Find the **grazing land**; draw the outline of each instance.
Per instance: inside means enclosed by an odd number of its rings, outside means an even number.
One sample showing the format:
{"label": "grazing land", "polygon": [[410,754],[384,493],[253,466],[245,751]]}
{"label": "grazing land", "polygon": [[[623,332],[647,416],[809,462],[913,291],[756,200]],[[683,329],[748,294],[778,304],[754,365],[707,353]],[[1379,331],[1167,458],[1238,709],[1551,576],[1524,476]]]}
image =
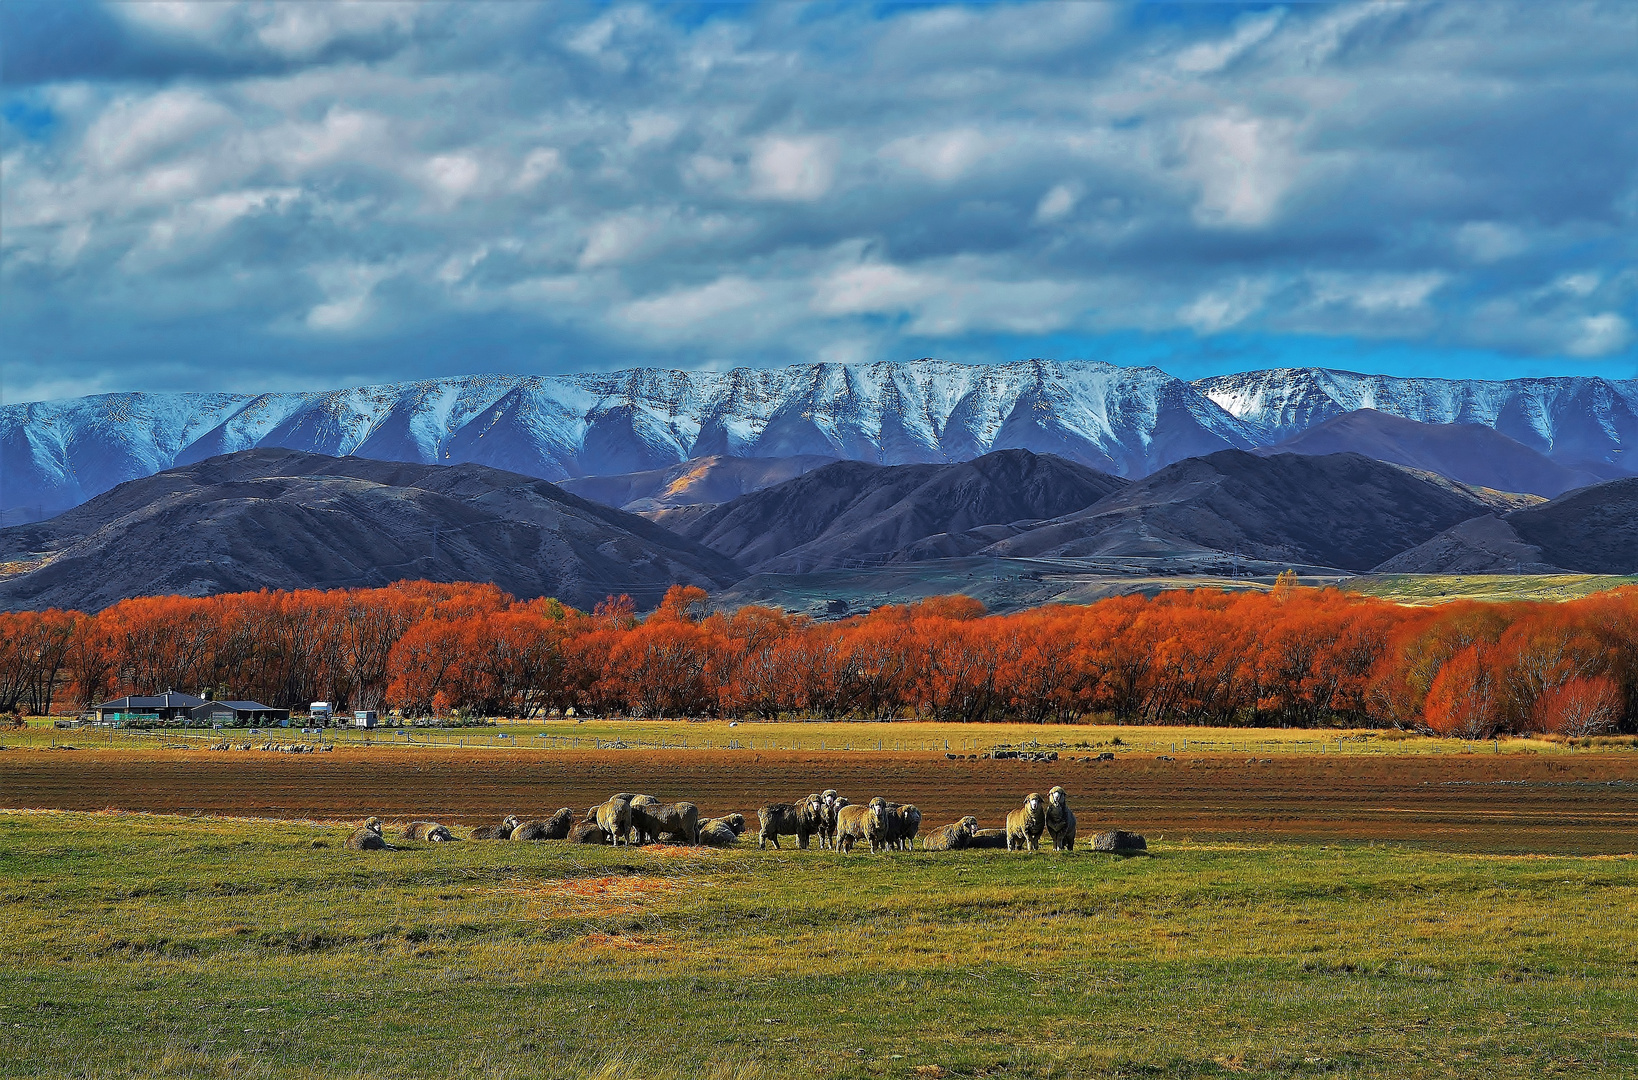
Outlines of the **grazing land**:
{"label": "grazing land", "polygon": [[1638,1067],[1638,1032],[1633,1025],[1638,861],[1626,857],[1457,855],[1389,845],[1157,841],[1150,858],[987,852],[839,856],[831,852],[597,848],[473,841],[368,853],[342,850],[346,828],[328,824],[106,814],[0,813],[0,1019],[6,1026],[5,1076],[921,1077],[1208,1076],[1490,1077],[1631,1075]]}
{"label": "grazing land", "polygon": [[[448,731],[346,733],[334,752],[207,751],[205,739],[35,728],[1,737],[0,838],[0,1076],[780,1077],[1372,1077],[1613,1076],[1637,1073],[1638,937],[1638,753],[1624,740],[1457,742],[1348,732],[902,724],[726,724],[587,722]],[[1148,858],[1076,853],[760,851],[747,837],[731,850],[471,841],[427,845],[397,839],[408,819],[433,818],[457,828],[588,805],[621,788],[695,800],[706,813],[743,812],[825,787],[916,802],[930,828],[971,812],[991,826],[1028,791],[1068,787],[1082,834],[1119,826],[1148,836]],[[359,819],[375,813],[400,851],[350,852],[342,844]],[[1058,761],[982,760],[979,752],[1057,744]]]}

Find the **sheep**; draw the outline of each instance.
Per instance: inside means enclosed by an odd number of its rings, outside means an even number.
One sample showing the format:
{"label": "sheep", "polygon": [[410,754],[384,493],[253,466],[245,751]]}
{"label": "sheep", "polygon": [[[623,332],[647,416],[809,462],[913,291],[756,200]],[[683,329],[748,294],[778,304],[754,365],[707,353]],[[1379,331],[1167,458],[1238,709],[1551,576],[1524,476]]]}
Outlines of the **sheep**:
{"label": "sheep", "polygon": [[849,854],[859,838],[869,842],[871,852],[876,853],[887,850],[890,814],[885,798],[876,797],[866,806],[844,806],[839,813],[837,840],[839,850]]}
{"label": "sheep", "polygon": [[797,804],[780,803],[759,808],[758,815],[760,827],[759,846],[765,848],[768,842],[772,841],[776,849],[780,848],[779,835],[797,835],[799,848],[806,849],[809,845],[809,837],[818,832],[822,814],[822,808],[817,795],[811,795]]}
{"label": "sheep", "polygon": [[569,834],[574,821],[574,813],[568,808],[560,808],[549,821],[532,821],[519,825],[512,833],[510,839],[517,841],[553,840],[566,838]]}
{"label": "sheep", "polygon": [[657,840],[663,837],[681,840],[687,844],[697,845],[700,825],[697,805],[685,801],[672,804],[649,803],[632,806],[632,820],[640,836]]}
{"label": "sheep", "polygon": [[736,844],[740,835],[746,829],[746,821],[743,815],[735,813],[721,818],[711,819],[700,826],[699,839],[701,845],[715,847],[731,847]]}
{"label": "sheep", "polygon": [[976,829],[967,843],[967,848],[978,849],[1001,849],[1007,847],[1007,834],[1005,829]]}
{"label": "sheep", "polygon": [[1006,821],[1007,849],[1038,851],[1040,838],[1045,828],[1044,801],[1039,793],[1032,793],[1027,796],[1023,807],[1009,812]]}
{"label": "sheep", "polygon": [[434,830],[444,828],[436,821],[420,820],[410,822],[402,831],[402,838],[409,841],[424,841],[429,839],[429,833]]}
{"label": "sheep", "polygon": [[895,835],[896,849],[901,850],[913,849],[913,841],[919,833],[922,816],[918,808],[911,804],[906,804],[895,808],[893,812],[894,818],[893,831]]}
{"label": "sheep", "polygon": [[1055,850],[1064,851],[1073,850],[1076,837],[1076,819],[1067,802],[1067,791],[1061,786],[1055,786],[1049,791],[1045,812],[1044,826]]}
{"label": "sheep", "polygon": [[353,832],[344,844],[347,849],[356,851],[397,850],[386,843],[382,835],[382,824],[378,818],[372,817],[364,822],[363,826]]}
{"label": "sheep", "polygon": [[632,816],[631,796],[623,794],[618,795],[596,808],[592,816],[599,828],[610,835],[616,846],[623,840],[629,846],[631,842]]}
{"label": "sheep", "polygon": [[511,838],[515,831],[523,822],[515,815],[507,815],[499,825],[489,826],[480,826],[473,829],[471,834],[472,840],[505,840]]}
{"label": "sheep", "polygon": [[821,807],[821,817],[819,833],[821,848],[834,848],[835,844],[837,814],[841,806],[847,805],[847,800],[842,798],[835,789],[827,789],[820,793]]}
{"label": "sheep", "polygon": [[610,834],[603,829],[593,820],[585,820],[571,828],[566,839],[570,844],[592,844],[605,845],[611,842]]}
{"label": "sheep", "polygon": [[970,846],[974,834],[977,830],[977,819],[971,816],[967,816],[952,824],[941,827],[932,831],[923,838],[923,849],[929,851],[942,851],[959,850]]}
{"label": "sheep", "polygon": [[435,824],[427,830],[424,839],[430,843],[452,842],[458,839],[448,828],[440,824]]}

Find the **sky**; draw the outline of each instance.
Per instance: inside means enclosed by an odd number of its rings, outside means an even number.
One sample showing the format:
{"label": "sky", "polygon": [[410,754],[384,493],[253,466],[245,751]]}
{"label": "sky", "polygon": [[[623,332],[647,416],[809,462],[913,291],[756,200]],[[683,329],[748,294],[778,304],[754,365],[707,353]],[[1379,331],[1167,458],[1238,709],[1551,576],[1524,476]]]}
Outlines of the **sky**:
{"label": "sky", "polygon": [[981,363],[1040,357],[1157,365],[1179,376],[1310,364],[1398,374],[1488,378],[1572,374],[1638,378],[1638,3],[934,4],[199,3],[6,0],[0,7],[0,400],[15,402],[110,391],[313,389],[458,374],[942,359]]}

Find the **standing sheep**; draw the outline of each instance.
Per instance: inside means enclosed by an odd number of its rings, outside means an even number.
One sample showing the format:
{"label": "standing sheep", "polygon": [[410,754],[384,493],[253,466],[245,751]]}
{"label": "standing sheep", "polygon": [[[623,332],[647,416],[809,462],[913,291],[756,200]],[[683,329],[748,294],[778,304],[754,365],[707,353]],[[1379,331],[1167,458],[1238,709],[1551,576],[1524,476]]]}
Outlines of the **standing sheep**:
{"label": "standing sheep", "polygon": [[918,808],[911,804],[905,804],[894,809],[896,821],[896,832],[897,850],[913,850],[913,842],[919,833],[922,816]]}
{"label": "standing sheep", "polygon": [[1007,849],[1038,851],[1040,838],[1045,828],[1045,818],[1044,801],[1039,793],[1032,793],[1027,796],[1023,808],[1009,812],[1006,819]]}
{"label": "standing sheep", "polygon": [[886,800],[881,797],[874,797],[867,806],[845,806],[839,812],[837,840],[839,851],[849,853],[860,838],[868,842],[872,853],[887,851],[889,841],[891,816]]}
{"label": "standing sheep", "polygon": [[574,822],[574,813],[568,808],[560,808],[549,821],[532,821],[519,825],[511,834],[510,839],[518,841],[554,840],[567,838]]}
{"label": "standing sheep", "polygon": [[473,829],[471,835],[472,840],[486,840],[490,839],[501,840],[510,839],[515,831],[523,823],[516,815],[507,815],[499,825],[491,826],[480,826]]}
{"label": "standing sheep", "polygon": [[941,851],[960,850],[969,846],[977,829],[977,819],[971,816],[967,816],[952,824],[941,827],[932,831],[923,838],[923,849],[929,851]]}
{"label": "standing sheep", "polygon": [[1054,849],[1060,851],[1073,850],[1076,836],[1076,818],[1067,801],[1067,791],[1061,786],[1055,786],[1049,791],[1045,812],[1045,830],[1052,842]]}
{"label": "standing sheep", "polygon": [[631,796],[618,795],[597,807],[592,815],[598,827],[610,835],[616,846],[623,840],[629,846],[631,842],[632,818]]}
{"label": "standing sheep", "polygon": [[809,838],[818,832],[823,815],[818,796],[812,795],[796,804],[772,804],[759,809],[759,846],[765,848],[770,839],[776,849],[780,848],[779,839],[780,835],[796,835],[799,848],[806,850],[809,845]]}
{"label": "standing sheep", "polygon": [[841,806],[847,804],[847,800],[841,798],[835,789],[825,789],[820,795],[820,803],[821,815],[819,833],[821,848],[833,848],[835,844],[837,814]]}
{"label": "standing sheep", "polygon": [[652,803],[632,804],[632,823],[645,843],[649,839],[658,840],[664,837],[681,840],[685,843],[698,846],[699,827],[698,806],[687,801],[670,804],[660,804],[656,801]]}

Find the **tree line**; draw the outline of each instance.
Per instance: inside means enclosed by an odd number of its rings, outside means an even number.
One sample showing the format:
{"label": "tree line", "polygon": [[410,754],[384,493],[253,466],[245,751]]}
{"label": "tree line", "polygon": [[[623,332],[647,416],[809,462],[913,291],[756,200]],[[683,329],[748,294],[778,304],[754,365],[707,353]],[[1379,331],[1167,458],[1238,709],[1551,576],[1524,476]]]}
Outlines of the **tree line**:
{"label": "tree line", "polygon": [[703,590],[674,586],[656,611],[640,618],[628,597],[611,598],[586,613],[547,599],[518,602],[492,585],[410,582],[377,589],[267,591],[200,598],[152,597],[127,600],[94,615],[60,611],[0,613],[0,709],[47,713],[59,698],[84,706],[127,693],[205,690],[294,709],[327,699],[339,710],[396,708],[406,716],[469,714],[533,718],[575,710],[577,715],[860,718],[1061,723],[1109,720],[1143,724],[1394,727],[1471,738],[1528,731],[1583,736],[1638,728],[1638,587],[1567,602],[1453,603],[1421,608],[1283,581],[1270,592],[1176,591],[991,616],[972,598],[947,595],[828,623],[758,606],[709,613]]}

